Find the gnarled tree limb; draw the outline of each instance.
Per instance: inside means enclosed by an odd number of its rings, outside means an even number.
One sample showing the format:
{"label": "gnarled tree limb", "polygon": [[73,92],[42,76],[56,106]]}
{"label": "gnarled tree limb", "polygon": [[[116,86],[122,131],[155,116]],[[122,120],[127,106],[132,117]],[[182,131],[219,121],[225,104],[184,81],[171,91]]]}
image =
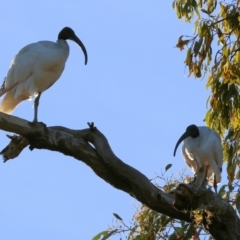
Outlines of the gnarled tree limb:
{"label": "gnarled tree limb", "polygon": [[[8,146],[3,149],[1,153],[5,160],[16,157],[25,147],[29,145],[31,149],[37,148],[40,149],[46,149],[59,152],[72,157],[85,163],[100,177],[113,186],[129,194],[150,208],[158,212],[169,216],[176,219],[184,220],[190,222],[194,220],[196,223],[202,225],[207,230],[217,239],[240,239],[240,221],[232,208],[229,204],[214,193],[204,187],[197,187],[193,184],[188,185],[184,184],[180,184],[176,191],[176,194],[168,194],[163,192],[151,183],[147,177],[137,170],[121,161],[113,152],[105,136],[96,128],[92,124],[89,129],[79,130],[72,130],[61,126],[47,127],[40,123],[31,123],[25,120],[12,116],[0,113],[0,129],[17,134],[22,135],[13,138]],[[203,219],[199,222],[199,211]],[[201,179],[197,179],[197,182],[202,182]]]}

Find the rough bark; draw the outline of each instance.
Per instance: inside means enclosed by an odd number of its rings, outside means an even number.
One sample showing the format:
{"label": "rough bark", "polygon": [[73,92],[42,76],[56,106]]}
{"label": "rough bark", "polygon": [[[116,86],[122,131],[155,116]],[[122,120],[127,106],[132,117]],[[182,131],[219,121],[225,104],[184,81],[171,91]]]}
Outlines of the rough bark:
{"label": "rough bark", "polygon": [[211,191],[205,188],[203,184],[205,174],[204,171],[199,172],[196,182],[192,184],[180,184],[176,190],[175,194],[171,194],[165,193],[152,184],[148,178],[136,169],[126,164],[117,157],[113,152],[106,138],[93,124],[89,124],[89,128],[82,130],[73,130],[59,126],[48,127],[41,123],[32,123],[16,117],[0,113],[0,129],[20,135],[21,136],[8,136],[11,140],[10,144],[1,151],[4,161],[17,157],[25,147],[29,146],[30,151],[35,148],[56,151],[72,157],[83,162],[89,166],[96,174],[114,187],[127,193],[152,209],[158,212],[169,216],[176,219],[184,220],[190,222],[194,221],[201,226],[207,231],[216,239],[240,239],[240,221],[230,204]]}

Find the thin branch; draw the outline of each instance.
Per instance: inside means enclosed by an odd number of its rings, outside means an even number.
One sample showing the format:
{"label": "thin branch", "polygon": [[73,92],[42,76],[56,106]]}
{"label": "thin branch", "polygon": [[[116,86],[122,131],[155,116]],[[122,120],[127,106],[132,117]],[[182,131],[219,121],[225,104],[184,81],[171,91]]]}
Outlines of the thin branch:
{"label": "thin branch", "polygon": [[232,18],[236,18],[236,16],[229,16],[225,18],[223,18],[217,21],[212,23],[214,25],[224,21]]}

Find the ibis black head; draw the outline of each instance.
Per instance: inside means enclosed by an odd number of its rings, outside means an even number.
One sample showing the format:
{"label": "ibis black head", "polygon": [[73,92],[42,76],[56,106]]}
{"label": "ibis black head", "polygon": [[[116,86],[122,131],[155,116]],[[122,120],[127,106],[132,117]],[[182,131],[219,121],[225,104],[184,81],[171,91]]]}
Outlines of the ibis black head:
{"label": "ibis black head", "polygon": [[74,31],[69,27],[65,27],[59,32],[58,37],[58,39],[66,40],[68,39],[73,41],[77,43],[81,48],[84,54],[85,58],[85,66],[87,63],[88,59],[87,52],[85,47],[79,38],[76,36]]}
{"label": "ibis black head", "polygon": [[186,129],[185,133],[183,133],[183,134],[179,139],[176,144],[174,151],[174,154],[173,154],[175,157],[176,151],[179,145],[182,141],[188,137],[197,138],[199,135],[199,130],[197,126],[193,124],[191,125],[189,125]]}

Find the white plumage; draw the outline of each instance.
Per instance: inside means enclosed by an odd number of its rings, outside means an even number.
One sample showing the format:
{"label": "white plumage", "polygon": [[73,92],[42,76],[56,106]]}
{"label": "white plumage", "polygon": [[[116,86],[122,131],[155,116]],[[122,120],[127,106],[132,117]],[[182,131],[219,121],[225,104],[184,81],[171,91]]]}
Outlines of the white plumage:
{"label": "white plumage", "polygon": [[71,28],[65,26],[59,33],[57,42],[45,41],[39,41],[39,42],[30,44],[23,48],[13,59],[0,91],[0,97],[5,94],[5,96],[0,105],[0,111],[5,113],[10,114],[21,101],[33,98],[35,97],[34,108],[34,121],[37,121],[37,113],[39,100],[41,93],[53,85],[59,78],[64,70],[65,64],[69,54],[69,46],[66,40],[69,39],[75,41],[82,49],[85,56],[85,65],[87,62],[87,53],[83,44]]}
{"label": "white plumage", "polygon": [[174,157],[178,146],[183,140],[182,153],[183,157],[188,167],[195,173],[196,173],[199,168],[203,166],[210,165],[207,173],[207,180],[210,185],[214,186],[214,175],[215,173],[216,183],[221,183],[221,173],[223,161],[223,150],[220,137],[215,131],[209,128],[204,126],[198,127],[195,125],[191,125],[187,127],[186,131],[179,139],[175,147],[174,153]]}

